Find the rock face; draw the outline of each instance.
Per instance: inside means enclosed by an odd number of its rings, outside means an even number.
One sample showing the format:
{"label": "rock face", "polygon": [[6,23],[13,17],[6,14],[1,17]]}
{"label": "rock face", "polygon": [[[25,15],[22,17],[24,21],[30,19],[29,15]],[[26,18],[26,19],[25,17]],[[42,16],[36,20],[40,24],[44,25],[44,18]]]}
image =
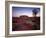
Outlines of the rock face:
{"label": "rock face", "polygon": [[16,31],[27,30],[40,30],[40,17],[35,17],[37,18],[34,17],[22,16],[18,17],[12,17],[12,31]]}

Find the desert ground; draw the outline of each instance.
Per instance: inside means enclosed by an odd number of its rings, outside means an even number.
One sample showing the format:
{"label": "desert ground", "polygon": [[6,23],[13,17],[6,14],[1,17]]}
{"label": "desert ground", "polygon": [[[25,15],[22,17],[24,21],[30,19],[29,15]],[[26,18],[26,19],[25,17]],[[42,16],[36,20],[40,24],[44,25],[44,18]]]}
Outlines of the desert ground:
{"label": "desert ground", "polygon": [[12,17],[12,31],[18,31],[31,30],[40,30],[40,17],[31,17],[25,16],[21,16],[19,17]]}

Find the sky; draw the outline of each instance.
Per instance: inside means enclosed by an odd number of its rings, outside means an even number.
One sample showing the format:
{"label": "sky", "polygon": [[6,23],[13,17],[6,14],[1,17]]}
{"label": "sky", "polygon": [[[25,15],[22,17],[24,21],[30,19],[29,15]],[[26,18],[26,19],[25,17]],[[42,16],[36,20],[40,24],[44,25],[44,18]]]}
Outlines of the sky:
{"label": "sky", "polygon": [[12,17],[18,17],[22,15],[26,15],[30,17],[33,17],[33,11],[32,13],[33,9],[37,9],[38,13],[37,12],[37,16],[40,16],[40,8],[37,8],[33,7],[35,8],[29,7],[12,7]]}

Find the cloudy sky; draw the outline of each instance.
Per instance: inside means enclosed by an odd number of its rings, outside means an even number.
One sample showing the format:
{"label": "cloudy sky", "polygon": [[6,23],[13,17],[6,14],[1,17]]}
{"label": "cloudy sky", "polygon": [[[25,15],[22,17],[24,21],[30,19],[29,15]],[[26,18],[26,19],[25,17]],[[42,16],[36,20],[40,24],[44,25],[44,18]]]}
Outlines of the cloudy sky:
{"label": "cloudy sky", "polygon": [[34,9],[37,9],[38,13],[37,12],[37,16],[40,16],[40,8],[36,8],[28,7],[12,7],[12,16],[14,17],[18,17],[22,15],[26,15],[30,17],[34,17],[33,16],[32,12],[33,14],[32,10]]}

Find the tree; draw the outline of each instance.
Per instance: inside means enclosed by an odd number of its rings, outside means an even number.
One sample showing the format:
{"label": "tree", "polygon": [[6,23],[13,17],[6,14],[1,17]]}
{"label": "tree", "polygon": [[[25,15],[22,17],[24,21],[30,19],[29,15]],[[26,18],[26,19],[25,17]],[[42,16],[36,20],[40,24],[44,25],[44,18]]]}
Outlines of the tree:
{"label": "tree", "polygon": [[38,12],[38,9],[33,9],[32,13],[33,11],[33,15],[35,18],[34,19],[33,26],[33,30],[37,30],[36,20],[36,16]]}
{"label": "tree", "polygon": [[33,11],[33,16],[36,17],[37,12],[38,14],[38,9],[33,9],[32,13]]}

